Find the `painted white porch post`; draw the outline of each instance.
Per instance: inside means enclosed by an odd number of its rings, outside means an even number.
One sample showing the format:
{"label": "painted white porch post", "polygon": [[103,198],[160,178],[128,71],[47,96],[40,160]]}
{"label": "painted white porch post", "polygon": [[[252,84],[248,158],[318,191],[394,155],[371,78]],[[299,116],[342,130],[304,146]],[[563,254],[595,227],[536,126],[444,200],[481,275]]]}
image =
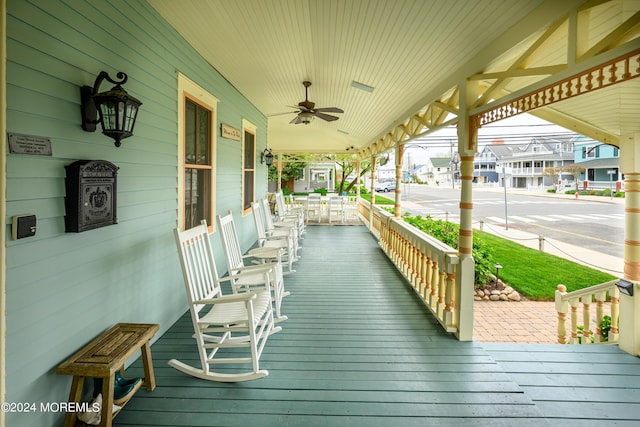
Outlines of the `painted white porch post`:
{"label": "painted white porch post", "polygon": [[458,309],[458,339],[462,341],[469,341],[473,339],[473,299],[475,275],[475,264],[472,256],[473,238],[472,215],[472,181],[474,157],[477,151],[477,133],[479,126],[479,121],[477,117],[470,117],[466,114],[468,107],[477,97],[477,86],[470,83],[460,85],[461,91],[460,98],[461,102],[458,126],[458,152],[460,156],[461,184],[460,223],[458,253],[460,262],[457,269],[455,291],[456,305]]}
{"label": "painted white porch post", "polygon": [[361,195],[361,190],[359,182],[360,181],[361,171],[361,161],[357,159],[356,164],[356,175],[357,179],[356,184],[356,193],[357,199],[359,199]]}
{"label": "painted white porch post", "polygon": [[620,166],[625,179],[625,216],[624,239],[624,279],[634,283],[634,296],[628,296],[620,293],[619,338],[619,347],[624,351],[636,356],[640,356],[640,133],[626,136],[620,138]]}
{"label": "painted white porch post", "polygon": [[370,199],[369,222],[369,231],[373,230],[373,214],[375,202],[375,181],[377,161],[377,156],[373,155],[371,158],[371,176],[370,195],[371,195]]}
{"label": "painted white porch post", "polygon": [[277,172],[277,185],[276,189],[277,191],[281,191],[282,190],[282,186],[281,182],[282,178],[282,154],[278,152],[277,157],[277,168],[276,166]]}
{"label": "painted white porch post", "polygon": [[394,217],[398,219],[401,215],[401,190],[402,168],[404,148],[404,144],[397,144],[396,146],[395,177],[396,181],[395,190],[395,194]]}

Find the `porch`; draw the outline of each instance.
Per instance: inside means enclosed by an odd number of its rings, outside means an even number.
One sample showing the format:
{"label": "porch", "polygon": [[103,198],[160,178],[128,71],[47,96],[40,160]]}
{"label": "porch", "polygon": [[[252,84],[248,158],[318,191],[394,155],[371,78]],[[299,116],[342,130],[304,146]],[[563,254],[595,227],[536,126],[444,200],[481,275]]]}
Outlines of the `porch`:
{"label": "porch", "polygon": [[[615,346],[517,345],[461,342],[445,332],[380,248],[376,240],[364,226],[327,227],[309,226],[296,273],[286,277],[286,287],[292,294],[284,300],[283,308],[290,319],[282,324],[283,330],[270,338],[260,364],[271,373],[265,379],[245,383],[227,384],[207,382],[186,376],[168,366],[167,361],[172,358],[198,363],[190,320],[187,313],[152,346],[157,388],[152,392],[140,391],[114,420],[114,425],[195,426],[230,425],[323,425],[359,425],[374,426],[407,425],[536,425],[570,423],[574,425],[602,425],[604,420],[630,424],[640,423],[640,360],[621,351]],[[138,360],[129,368],[128,373],[142,374],[142,363]]]}

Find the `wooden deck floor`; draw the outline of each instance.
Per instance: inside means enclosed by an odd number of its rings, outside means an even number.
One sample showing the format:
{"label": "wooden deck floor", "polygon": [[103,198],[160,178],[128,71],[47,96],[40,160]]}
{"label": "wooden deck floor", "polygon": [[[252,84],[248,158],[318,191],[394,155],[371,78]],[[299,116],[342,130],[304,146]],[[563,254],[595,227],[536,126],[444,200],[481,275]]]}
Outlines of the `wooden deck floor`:
{"label": "wooden deck floor", "polygon": [[[459,342],[441,330],[379,248],[374,239],[363,226],[329,227],[308,227],[296,273],[285,277],[286,287],[292,294],[283,301],[283,310],[290,318],[282,324],[283,330],[271,337],[261,360],[261,367],[269,370],[269,377],[247,383],[227,384],[209,382],[189,377],[168,366],[167,361],[173,357],[198,366],[190,319],[185,315],[151,347],[158,386],[154,392],[140,391],[114,420],[114,425],[193,426],[467,426],[612,425],[614,420],[631,425],[640,423],[640,359],[622,353],[615,347],[594,347],[491,344],[475,342]],[[128,371],[142,375],[141,364],[138,360]],[[597,417],[592,423],[579,419]]]}

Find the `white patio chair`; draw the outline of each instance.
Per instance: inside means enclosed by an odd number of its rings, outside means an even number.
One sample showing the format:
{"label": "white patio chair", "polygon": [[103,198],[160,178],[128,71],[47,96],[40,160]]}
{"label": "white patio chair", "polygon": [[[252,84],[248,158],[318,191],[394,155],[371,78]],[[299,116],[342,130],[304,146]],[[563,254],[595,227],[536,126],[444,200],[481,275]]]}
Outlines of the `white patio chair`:
{"label": "white patio chair", "polygon": [[284,197],[282,192],[278,190],[275,194],[277,217],[276,224],[280,224],[286,226],[293,223],[297,226],[299,239],[305,233],[304,209],[287,209]]}
{"label": "white patio chair", "polygon": [[345,204],[345,219],[350,220],[357,219],[358,215],[358,196],[347,196],[347,200]]}
{"label": "white patio chair", "polygon": [[[265,284],[264,276],[261,271],[262,265],[273,266],[272,272],[269,278],[272,294],[272,299],[275,305],[275,322],[285,321],[288,317],[281,314],[281,305],[282,299],[285,295],[284,286],[283,271],[281,262],[276,262],[264,264],[246,266],[243,259],[251,256],[243,257],[240,245],[239,240],[232,213],[230,212],[225,216],[217,215],[219,230],[228,270],[228,274],[231,278],[231,282],[234,292],[238,292],[251,290],[255,287],[263,287]],[[251,274],[255,270],[257,274]]]}
{"label": "white patio chair", "polygon": [[332,218],[334,215],[344,224],[345,210],[345,198],[341,196],[337,195],[333,195],[329,197],[328,208],[328,222],[332,224]]}
{"label": "white patio chair", "polygon": [[267,236],[276,237],[283,237],[292,235],[294,247],[294,257],[299,260],[299,249],[301,248],[300,241],[300,229],[296,221],[287,221],[275,223],[271,214],[269,207],[269,203],[267,199],[262,199],[262,210],[264,213],[264,224]]}
{"label": "white patio chair", "polygon": [[263,219],[261,203],[257,202],[251,203],[256,230],[258,237],[258,247],[248,251],[247,255],[264,260],[269,260],[272,262],[284,261],[288,269],[285,274],[296,272],[293,268],[293,262],[297,261],[294,245],[294,229],[289,229],[283,228],[282,231],[289,231],[286,235],[273,236],[267,235]]}
{"label": "white patio chair", "polygon": [[308,222],[315,218],[319,224],[321,222],[322,212],[322,206],[321,195],[318,193],[310,193],[307,198],[306,209],[306,214],[307,216],[306,221]]}
{"label": "white patio chair", "polygon": [[[230,277],[219,278],[207,229],[206,220],[201,225],[183,232],[178,229],[174,230],[187,296],[188,303],[196,338],[200,362],[200,369],[174,359],[169,360],[169,365],[182,372],[201,379],[224,382],[237,382],[257,379],[268,375],[268,371],[259,369],[259,359],[270,334],[280,331],[281,327],[275,327],[273,313],[270,288],[271,278],[274,274],[274,265],[264,265],[252,271],[251,275],[260,275],[264,283],[263,287],[255,287],[251,292],[223,295],[220,285],[220,281],[230,281]],[[251,364],[251,369],[239,373],[235,368],[226,373],[210,370],[213,364],[235,365]],[[249,354],[243,357],[237,353],[236,348],[246,348]],[[232,280],[240,280],[243,273],[238,273]]]}

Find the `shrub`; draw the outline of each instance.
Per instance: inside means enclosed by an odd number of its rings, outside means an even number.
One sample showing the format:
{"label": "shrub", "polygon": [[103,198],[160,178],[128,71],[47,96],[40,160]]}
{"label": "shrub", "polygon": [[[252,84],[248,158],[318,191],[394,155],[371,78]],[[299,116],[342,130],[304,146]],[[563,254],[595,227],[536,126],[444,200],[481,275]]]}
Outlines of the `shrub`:
{"label": "shrub", "polygon": [[621,191],[617,191],[619,192],[615,192],[613,197],[616,197],[625,198],[625,193]]}
{"label": "shrub", "polygon": [[[431,216],[423,217],[419,215],[414,217],[405,214],[403,218],[406,222],[453,248],[458,250],[459,225],[442,220],[434,220]],[[482,239],[474,234],[473,241],[472,253],[475,263],[475,283],[484,285],[492,271],[494,263],[488,247]]]}
{"label": "shrub", "polygon": [[320,193],[322,196],[326,196],[327,194],[327,189],[325,188],[317,188],[312,192],[316,193]]}
{"label": "shrub", "polygon": [[550,193],[556,193],[556,190],[554,189],[547,189],[547,192]]}

